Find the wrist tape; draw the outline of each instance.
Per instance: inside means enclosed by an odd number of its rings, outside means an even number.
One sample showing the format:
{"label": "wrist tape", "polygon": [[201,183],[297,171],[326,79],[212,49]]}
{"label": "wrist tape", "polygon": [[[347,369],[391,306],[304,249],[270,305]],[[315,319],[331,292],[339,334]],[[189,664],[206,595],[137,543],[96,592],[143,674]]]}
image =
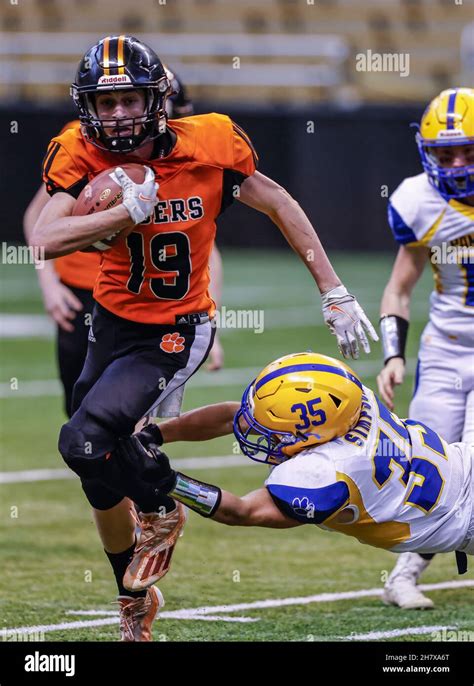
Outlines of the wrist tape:
{"label": "wrist tape", "polygon": [[394,357],[401,357],[405,362],[405,352],[409,322],[405,319],[397,315],[383,315],[380,320],[380,325],[382,345],[384,357],[384,364]]}

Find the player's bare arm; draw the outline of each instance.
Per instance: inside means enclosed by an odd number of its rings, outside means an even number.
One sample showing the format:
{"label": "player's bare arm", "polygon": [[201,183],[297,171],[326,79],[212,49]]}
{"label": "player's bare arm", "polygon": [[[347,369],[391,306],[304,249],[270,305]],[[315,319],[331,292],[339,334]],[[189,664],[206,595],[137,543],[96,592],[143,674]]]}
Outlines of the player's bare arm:
{"label": "player's bare arm", "polygon": [[304,262],[311,273],[321,293],[341,285],[341,281],[332,266],[314,229],[304,211],[295,199],[279,184],[257,171],[242,183],[239,198],[241,202],[267,215],[279,228],[291,246]]}
{"label": "player's bare arm", "polygon": [[392,313],[409,320],[410,316],[410,306],[411,296],[414,288],[422,274],[428,258],[429,253],[429,249],[425,247],[411,247],[401,246],[398,252],[392,271],[391,275],[384,291],[381,303],[381,316],[385,313]]}
{"label": "player's bare arm", "polygon": [[233,433],[233,419],[241,404],[233,401],[227,401],[191,410],[178,417],[167,420],[159,424],[159,430],[161,434],[162,443],[169,443],[179,441],[204,441]]}
{"label": "player's bare arm", "polygon": [[300,257],[311,273],[321,293],[324,319],[330,330],[337,338],[339,348],[343,356],[357,358],[359,354],[359,342],[366,353],[371,352],[366,332],[375,342],[378,337],[373,327],[355,298],[342,284],[328,258],[314,228],[303,210],[294,198],[281,186],[259,172],[256,172],[242,183],[239,198],[243,203],[266,214],[278,227],[290,245]]}
{"label": "player's bare arm", "polygon": [[[211,518],[217,522],[232,526],[255,526],[280,529],[292,528],[303,525],[303,522],[299,522],[282,512],[275,504],[267,488],[263,487],[241,497],[237,496],[227,491],[221,491],[221,498],[219,506]],[[354,513],[350,508],[344,508],[335,517],[335,521],[339,524],[346,524],[353,521]]]}
{"label": "player's bare arm", "polygon": [[429,253],[429,249],[425,247],[413,247],[401,246],[398,253],[390,278],[384,291],[381,303],[381,322],[384,351],[385,365],[377,378],[378,389],[384,402],[393,410],[394,406],[394,388],[403,382],[405,371],[404,349],[410,316],[410,304],[412,292],[424,269]]}
{"label": "player's bare arm", "polygon": [[[233,526],[257,526],[269,528],[292,528],[302,524],[281,512],[274,502],[266,488],[261,488],[242,497],[222,490],[217,486],[196,480],[172,469],[168,457],[155,443],[157,435],[152,426],[144,429],[126,442],[120,452],[120,458],[124,464],[132,466],[140,472],[143,479],[151,483],[161,492],[169,495],[204,517],[213,519],[217,522]],[[211,416],[209,412],[200,414],[202,420],[205,416],[209,420]],[[200,408],[207,411],[209,408]]]}
{"label": "player's bare arm", "polygon": [[[121,205],[91,215],[72,217],[75,199],[67,193],[57,192],[42,211],[34,228],[31,240],[32,245],[44,248],[47,259],[57,257],[88,247],[99,240],[107,238],[126,229],[131,230],[134,226],[150,216],[157,201],[156,193],[158,186],[155,182],[155,173],[146,166],[146,173],[143,183],[134,183],[121,168],[117,167],[115,171],[117,179],[123,190],[123,201]],[[120,135],[124,137],[131,134],[136,134],[141,126],[133,123],[145,113],[145,94],[141,91],[126,91],[118,93],[103,93],[98,95],[96,102],[97,114],[110,124],[104,128],[106,133],[111,134],[115,131],[114,123],[120,122]],[[150,150],[149,145],[146,150],[141,150],[139,156],[144,157]]]}
{"label": "player's bare arm", "polygon": [[[218,486],[196,480],[173,469],[166,454],[157,446],[164,441],[171,442],[178,440],[205,440],[232,431],[232,423],[229,418],[234,416],[238,403],[228,402],[196,409],[187,413],[180,418],[169,420],[161,425],[163,433],[153,424],[135,435],[131,452],[121,454],[123,459],[130,460],[146,469],[142,473],[147,480],[151,481],[162,491],[201,515],[223,524],[231,526],[254,526],[279,529],[293,528],[304,524],[280,511],[266,487],[262,487],[241,497],[222,489]],[[337,522],[346,523],[353,519],[353,511],[342,510],[338,515]]]}
{"label": "player's bare arm", "polygon": [[303,524],[289,517],[278,509],[266,488],[262,487],[241,497],[226,491],[221,491],[220,504],[211,518],[220,523],[232,526],[254,526],[279,529],[294,528]]}
{"label": "player's bare arm", "polygon": [[58,257],[86,248],[96,241],[106,238],[116,232],[124,229],[131,228],[135,225],[124,205],[120,205],[105,211],[86,216],[71,216],[75,202],[74,196],[59,191],[49,201],[43,209],[33,229],[30,244],[36,247],[44,247],[46,259]]}

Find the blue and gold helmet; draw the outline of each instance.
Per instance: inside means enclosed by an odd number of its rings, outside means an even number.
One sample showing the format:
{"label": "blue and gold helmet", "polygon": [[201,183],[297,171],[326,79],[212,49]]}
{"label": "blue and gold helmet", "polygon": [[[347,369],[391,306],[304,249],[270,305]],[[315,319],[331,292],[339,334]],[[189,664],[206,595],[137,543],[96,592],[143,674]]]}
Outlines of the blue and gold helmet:
{"label": "blue and gold helmet", "polygon": [[449,164],[441,164],[439,159],[440,149],[452,148],[454,146],[474,146],[474,89],[470,88],[453,88],[441,92],[428,106],[423,115],[416,139],[423,167],[433,185],[446,200],[466,197],[474,194],[474,156],[470,157],[468,164],[461,166],[449,166]]}
{"label": "blue and gold helmet", "polygon": [[269,364],[245,390],[242,399],[241,406],[234,419],[234,433],[244,454],[257,461],[278,464],[301,451],[318,444],[324,443],[343,435],[354,426],[360,415],[363,388],[360,380],[348,366],[338,360],[324,355],[305,352],[284,356]]}

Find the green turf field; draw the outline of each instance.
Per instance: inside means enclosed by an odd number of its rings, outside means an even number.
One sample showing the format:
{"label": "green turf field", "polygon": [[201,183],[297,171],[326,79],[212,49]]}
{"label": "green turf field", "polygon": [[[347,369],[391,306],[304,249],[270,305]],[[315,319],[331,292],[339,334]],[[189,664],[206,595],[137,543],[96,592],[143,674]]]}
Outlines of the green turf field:
{"label": "green turf field", "polygon": [[[384,607],[375,595],[341,599],[330,596],[322,602],[307,597],[379,589],[396,556],[360,544],[353,539],[308,526],[286,531],[227,528],[191,514],[184,536],[177,547],[172,570],[160,586],[166,598],[166,613],[155,626],[155,640],[327,641],[368,633],[436,625],[474,632],[474,620],[471,608],[473,588],[455,588],[430,592],[437,608],[429,613],[406,612]],[[115,586],[109,565],[101,549],[88,506],[76,479],[0,484],[0,552],[2,573],[0,577],[0,628],[50,626],[44,633],[46,640],[83,641],[117,640],[117,623],[97,625],[101,620],[113,622]],[[310,349],[336,355],[335,340],[323,326],[319,299],[310,277],[296,257],[287,252],[267,255],[224,251],[225,285],[223,303],[229,309],[264,310],[265,326],[262,334],[247,330],[222,330],[227,367],[218,373],[200,372],[187,387],[185,409],[226,399],[238,399],[252,372],[282,354]],[[53,340],[38,338],[13,338],[1,341],[1,443],[0,472],[64,467],[56,448],[57,436],[63,417],[61,399],[51,381],[56,378]],[[374,323],[378,321],[378,304],[392,264],[390,255],[330,255],[342,280],[357,296]],[[0,312],[30,314],[43,312],[33,268],[7,265],[3,267]],[[260,486],[267,470],[242,456],[240,467],[193,470],[193,475],[241,494]],[[415,293],[408,349],[412,372],[419,334],[426,320],[431,278],[427,272]],[[203,444],[174,444],[168,451],[171,457],[234,455],[233,436]],[[458,580],[453,555],[438,556],[423,578],[425,584]],[[353,366],[373,388],[381,351],[377,343],[372,354]],[[413,380],[411,374],[398,394],[397,411],[403,416],[407,411]],[[394,640],[434,640],[430,635],[402,635]],[[197,614],[176,612],[206,607]],[[11,379],[17,379],[18,390],[10,390]],[[83,621],[84,625],[73,628],[64,625]]]}

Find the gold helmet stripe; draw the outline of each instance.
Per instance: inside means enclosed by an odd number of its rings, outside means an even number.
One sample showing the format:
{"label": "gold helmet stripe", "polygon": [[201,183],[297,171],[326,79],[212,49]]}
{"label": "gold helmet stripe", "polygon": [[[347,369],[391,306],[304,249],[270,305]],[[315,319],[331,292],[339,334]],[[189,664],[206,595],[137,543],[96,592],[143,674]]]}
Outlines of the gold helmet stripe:
{"label": "gold helmet stripe", "polygon": [[124,63],[124,43],[125,35],[120,35],[118,40],[117,59],[118,70],[118,74],[125,74]]}

